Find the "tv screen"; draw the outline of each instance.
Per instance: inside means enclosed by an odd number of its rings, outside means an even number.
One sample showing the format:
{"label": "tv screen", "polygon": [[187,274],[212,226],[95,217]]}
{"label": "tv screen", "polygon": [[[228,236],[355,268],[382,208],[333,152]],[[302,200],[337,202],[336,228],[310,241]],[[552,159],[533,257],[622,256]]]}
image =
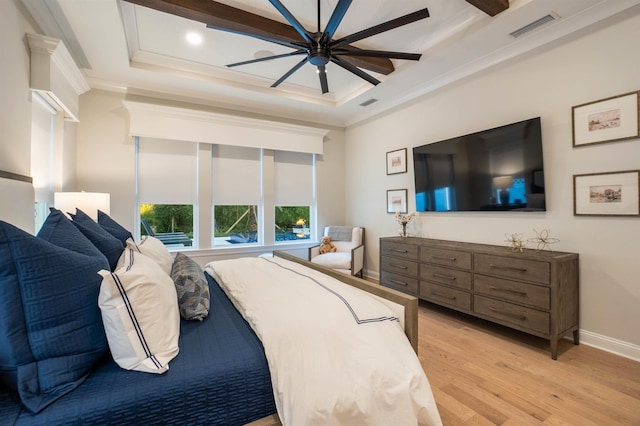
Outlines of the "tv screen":
{"label": "tv screen", "polygon": [[546,211],[543,157],[541,131],[541,121],[538,117],[515,123],[413,148],[416,207],[416,211]]}

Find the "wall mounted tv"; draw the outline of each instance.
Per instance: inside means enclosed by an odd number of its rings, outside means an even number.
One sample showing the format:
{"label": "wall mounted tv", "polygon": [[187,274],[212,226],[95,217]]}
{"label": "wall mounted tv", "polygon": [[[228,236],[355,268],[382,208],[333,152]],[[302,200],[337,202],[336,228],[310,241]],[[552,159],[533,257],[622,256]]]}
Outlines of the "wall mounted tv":
{"label": "wall mounted tv", "polygon": [[416,207],[418,212],[433,211],[546,211],[542,141],[541,134],[541,121],[538,117],[515,123],[413,148]]}

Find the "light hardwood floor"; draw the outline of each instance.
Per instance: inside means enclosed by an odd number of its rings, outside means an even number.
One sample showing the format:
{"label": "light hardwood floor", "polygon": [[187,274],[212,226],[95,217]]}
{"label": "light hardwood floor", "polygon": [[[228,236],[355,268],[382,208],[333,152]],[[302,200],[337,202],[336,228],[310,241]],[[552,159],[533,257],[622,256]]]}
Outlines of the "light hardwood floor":
{"label": "light hardwood floor", "polygon": [[596,426],[627,425],[640,426],[640,363],[593,348],[583,344],[576,346],[567,339],[559,343],[558,357],[557,361],[551,360],[548,341],[424,302],[420,302],[419,315],[419,357],[430,382],[444,425],[563,425]]}

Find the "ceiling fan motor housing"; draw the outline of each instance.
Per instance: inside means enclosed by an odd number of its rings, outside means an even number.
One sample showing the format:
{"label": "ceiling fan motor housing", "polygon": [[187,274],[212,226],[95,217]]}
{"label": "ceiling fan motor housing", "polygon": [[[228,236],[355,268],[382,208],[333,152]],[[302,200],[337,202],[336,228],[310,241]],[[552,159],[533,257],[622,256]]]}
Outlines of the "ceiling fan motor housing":
{"label": "ceiling fan motor housing", "polygon": [[329,52],[325,47],[321,46],[316,46],[311,48],[310,48],[308,52],[309,62],[315,66],[324,66],[330,62],[330,56]]}

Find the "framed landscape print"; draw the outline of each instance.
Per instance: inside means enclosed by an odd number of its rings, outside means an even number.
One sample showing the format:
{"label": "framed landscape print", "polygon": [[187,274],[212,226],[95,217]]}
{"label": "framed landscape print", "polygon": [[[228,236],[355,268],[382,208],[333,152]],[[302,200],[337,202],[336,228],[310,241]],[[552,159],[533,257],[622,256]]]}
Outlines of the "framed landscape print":
{"label": "framed landscape print", "polygon": [[640,216],[640,170],[627,171],[592,174],[574,175],[574,215],[579,216],[583,215],[604,216]]}
{"label": "framed landscape print", "polygon": [[640,91],[637,91],[572,107],[573,147],[636,138],[640,137],[639,120],[639,99]]}
{"label": "framed landscape print", "polygon": [[402,214],[407,214],[407,189],[397,189],[393,190],[387,190],[387,213],[394,213],[398,212]]}
{"label": "framed landscape print", "polygon": [[395,151],[387,152],[386,156],[387,170],[387,175],[407,172],[407,149],[403,148]]}

